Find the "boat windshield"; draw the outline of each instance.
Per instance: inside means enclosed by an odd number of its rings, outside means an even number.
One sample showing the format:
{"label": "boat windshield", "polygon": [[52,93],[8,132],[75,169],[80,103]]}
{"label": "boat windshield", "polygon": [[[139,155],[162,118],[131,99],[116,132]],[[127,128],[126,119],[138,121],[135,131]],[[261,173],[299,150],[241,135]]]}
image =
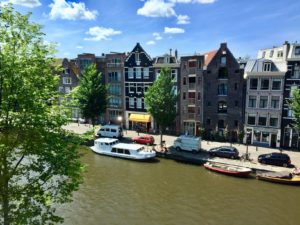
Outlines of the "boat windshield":
{"label": "boat windshield", "polygon": [[144,151],[144,149],[146,148],[142,147],[138,149],[137,152]]}

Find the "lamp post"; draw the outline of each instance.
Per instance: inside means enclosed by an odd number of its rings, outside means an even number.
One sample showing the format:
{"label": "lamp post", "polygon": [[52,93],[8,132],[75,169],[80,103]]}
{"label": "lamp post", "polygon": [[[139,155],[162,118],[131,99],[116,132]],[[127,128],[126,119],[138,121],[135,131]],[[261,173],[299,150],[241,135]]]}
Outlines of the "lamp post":
{"label": "lamp post", "polygon": [[249,141],[249,137],[250,133],[248,130],[246,133],[246,158],[248,161],[249,158],[248,149]]}

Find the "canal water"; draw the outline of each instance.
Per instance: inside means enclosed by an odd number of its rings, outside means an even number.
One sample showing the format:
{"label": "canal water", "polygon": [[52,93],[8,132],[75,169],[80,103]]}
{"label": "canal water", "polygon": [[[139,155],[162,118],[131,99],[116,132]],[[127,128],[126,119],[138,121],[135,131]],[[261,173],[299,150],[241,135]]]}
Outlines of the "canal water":
{"label": "canal water", "polygon": [[87,167],[87,171],[84,175],[84,183],[80,186],[80,190],[75,193],[73,202],[59,208],[61,215],[65,217],[65,225],[200,225],[300,225],[300,187],[274,184],[257,180],[253,177],[248,179],[235,178],[208,171],[202,166],[184,164],[169,160],[161,159],[157,162],[149,163],[143,163],[98,155],[86,150],[83,160]]}

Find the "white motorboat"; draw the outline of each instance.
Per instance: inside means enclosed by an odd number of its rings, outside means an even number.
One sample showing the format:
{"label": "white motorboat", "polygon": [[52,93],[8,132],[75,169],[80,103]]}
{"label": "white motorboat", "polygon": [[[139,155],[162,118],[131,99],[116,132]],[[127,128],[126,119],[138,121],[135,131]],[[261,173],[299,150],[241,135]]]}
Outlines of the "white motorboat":
{"label": "white motorboat", "polygon": [[150,149],[145,148],[145,146],[137,144],[133,144],[121,143],[120,144],[118,139],[108,138],[99,138],[94,141],[94,145],[90,148],[96,153],[104,155],[129,159],[143,161],[153,159],[156,155],[155,151],[149,148]]}

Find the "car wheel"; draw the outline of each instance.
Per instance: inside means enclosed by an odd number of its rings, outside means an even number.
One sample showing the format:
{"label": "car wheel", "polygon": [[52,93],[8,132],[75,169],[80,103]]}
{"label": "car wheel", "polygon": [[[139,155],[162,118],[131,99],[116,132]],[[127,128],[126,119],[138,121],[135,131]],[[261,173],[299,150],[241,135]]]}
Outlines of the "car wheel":
{"label": "car wheel", "polygon": [[181,148],[180,147],[176,147],[176,151],[181,151]]}
{"label": "car wheel", "polygon": [[283,167],[287,167],[288,165],[289,164],[285,163],[284,162]]}
{"label": "car wheel", "polygon": [[234,159],[235,159],[235,156],[233,155],[229,158]]}

